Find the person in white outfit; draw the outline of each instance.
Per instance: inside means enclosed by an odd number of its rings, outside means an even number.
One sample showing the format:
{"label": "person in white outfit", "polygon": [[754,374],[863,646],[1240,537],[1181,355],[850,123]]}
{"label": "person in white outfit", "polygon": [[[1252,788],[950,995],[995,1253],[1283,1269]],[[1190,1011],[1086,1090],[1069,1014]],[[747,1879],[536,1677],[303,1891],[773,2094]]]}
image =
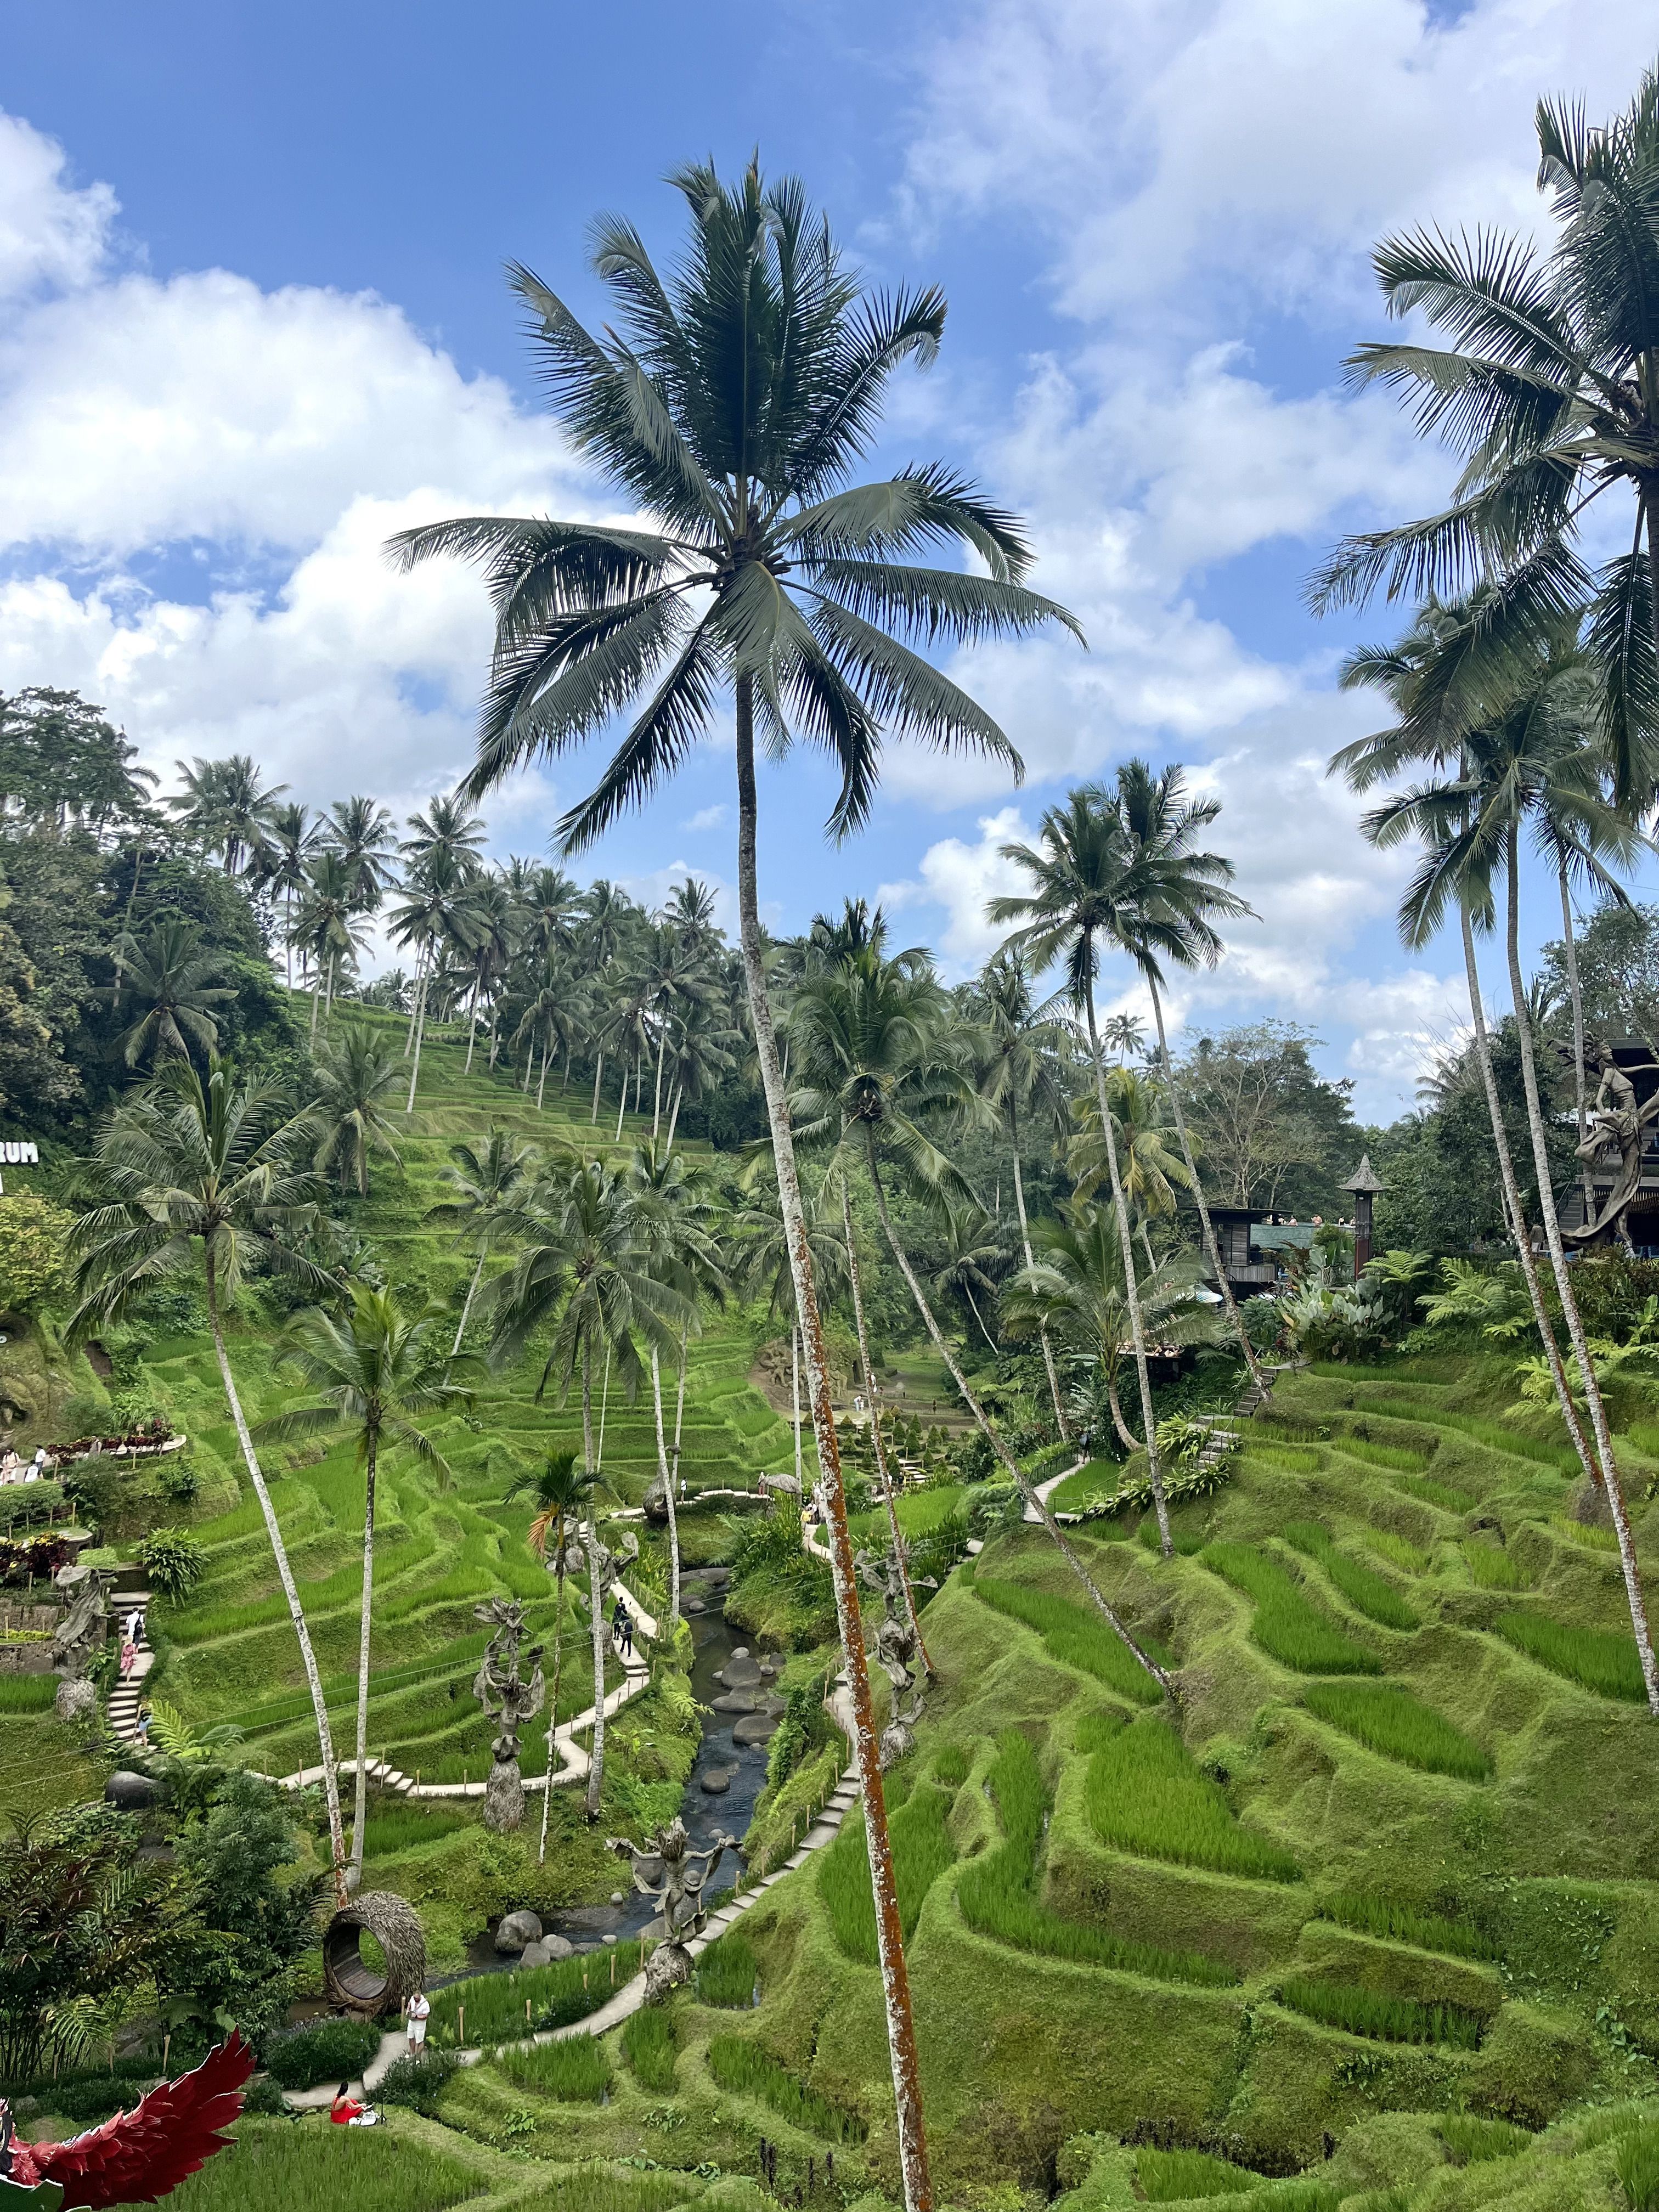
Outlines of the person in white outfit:
{"label": "person in white outfit", "polygon": [[429,2002],[422,1991],[417,1990],[410,1996],[406,2004],[408,2046],[409,2054],[413,2057],[423,2049],[430,2009]]}

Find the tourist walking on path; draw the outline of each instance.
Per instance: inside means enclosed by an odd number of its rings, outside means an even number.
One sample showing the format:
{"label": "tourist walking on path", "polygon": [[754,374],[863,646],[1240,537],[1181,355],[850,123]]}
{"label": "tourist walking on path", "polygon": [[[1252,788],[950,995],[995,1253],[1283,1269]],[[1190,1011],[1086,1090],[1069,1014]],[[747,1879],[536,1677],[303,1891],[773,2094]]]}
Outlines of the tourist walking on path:
{"label": "tourist walking on path", "polygon": [[633,1620],[620,1596],[616,1602],[612,1620],[613,1631],[623,1655],[628,1659],[633,1656]]}
{"label": "tourist walking on path", "polygon": [[422,1990],[417,1990],[410,1996],[406,2004],[408,2049],[410,2057],[417,2056],[423,2049],[430,2009],[429,2001]]}

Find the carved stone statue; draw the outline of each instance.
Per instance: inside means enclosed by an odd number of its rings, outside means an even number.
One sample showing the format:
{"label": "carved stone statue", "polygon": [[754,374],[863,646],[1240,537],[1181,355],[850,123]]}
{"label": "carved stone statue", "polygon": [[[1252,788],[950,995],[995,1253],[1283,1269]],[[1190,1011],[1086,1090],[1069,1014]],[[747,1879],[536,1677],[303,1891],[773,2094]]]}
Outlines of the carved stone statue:
{"label": "carved stone statue", "polygon": [[107,1640],[107,1599],[114,1577],[100,1571],[74,1565],[59,1570],[58,1586],[72,1594],[70,1605],[52,1638],[52,1668],[63,1677],[56,1694],[55,1711],[60,1720],[80,1718],[96,1711],[96,1688],[88,1678]]}
{"label": "carved stone statue", "polygon": [[[523,1821],[525,1798],[520,1767],[519,1729],[541,1710],[545,1694],[540,1644],[521,1651],[526,1608],[518,1601],[495,1598],[473,1608],[476,1618],[495,1629],[473,1684],[473,1692],[487,1717],[500,1723],[492,1747],[494,1764],[486,1784],[483,1816],[484,1826],[498,1832],[516,1829]],[[533,1669],[527,1681],[521,1674],[521,1658]]]}
{"label": "carved stone statue", "polygon": [[[895,1554],[878,1556],[860,1550],[854,1564],[866,1587],[883,1595],[885,1613],[876,1632],[875,1656],[893,1686],[891,1714],[880,1741],[880,1764],[884,1772],[914,1749],[914,1729],[925,1707],[925,1694],[916,1687],[913,1662],[916,1656],[918,1639],[906,1601],[903,1572]],[[912,1588],[937,1588],[936,1578],[913,1580]]]}
{"label": "carved stone statue", "polygon": [[[1598,1215],[1577,1229],[1563,1230],[1564,1241],[1578,1246],[1591,1243],[1612,1229],[1625,1236],[1625,1216],[1640,1186],[1643,1150],[1650,1125],[1659,1116],[1659,1087],[1644,1104],[1639,1103],[1630,1073],[1619,1066],[1607,1042],[1599,1041],[1587,1046],[1587,1076],[1593,1066],[1600,1074],[1585,1139],[1576,1149],[1577,1157],[1592,1167],[1610,1146],[1620,1152],[1620,1171],[1610,1194]],[[1644,1062],[1635,1072],[1659,1074],[1659,1065]]]}
{"label": "carved stone statue", "polygon": [[715,1836],[711,1850],[691,1850],[684,1823],[677,1817],[642,1846],[625,1838],[607,1838],[606,1848],[630,1862],[634,1888],[659,1905],[664,1939],[651,1955],[647,1969],[645,2002],[653,2004],[665,2002],[672,1989],[690,1981],[693,1966],[684,1943],[702,1928],[708,1913],[702,1893],[724,1851],[735,1847],[735,1838],[725,1833]]}

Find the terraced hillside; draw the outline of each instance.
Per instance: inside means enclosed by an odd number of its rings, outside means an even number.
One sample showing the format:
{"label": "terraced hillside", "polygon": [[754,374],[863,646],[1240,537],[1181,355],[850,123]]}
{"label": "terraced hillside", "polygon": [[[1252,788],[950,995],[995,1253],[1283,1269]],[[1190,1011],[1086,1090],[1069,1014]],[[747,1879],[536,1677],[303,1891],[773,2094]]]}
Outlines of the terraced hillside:
{"label": "terraced hillside", "polygon": [[[926,1615],[939,1675],[915,1759],[895,1778],[894,1831],[937,2180],[949,2202],[1012,2184],[1091,2207],[1238,2192],[1247,2206],[1428,2203],[1607,2204],[1615,2137],[1651,2109],[1533,2142],[1567,2106],[1650,2095],[1659,2051],[1659,1731],[1632,1691],[1634,1656],[1609,1544],[1570,1513],[1576,1486],[1561,1453],[1496,1414],[1469,1384],[1403,1370],[1373,1381],[1337,1369],[1288,1381],[1215,1500],[1181,1510],[1182,1553],[1165,1565],[1133,1529],[1096,1522],[1080,1540],[1102,1581],[1177,1667],[1184,1701],[1176,1729],[1033,1530],[1016,1530],[952,1576]],[[755,1957],[759,2008],[734,2016],[693,1996],[678,2001],[662,2051],[636,2065],[612,2039],[605,2105],[536,2094],[533,2067],[486,2063],[446,2092],[445,2118],[486,2138],[515,2110],[533,2116],[544,2155],[659,2156],[662,2095],[673,2088],[673,2160],[750,2169],[758,2135],[782,2142],[789,2173],[833,2151],[837,2175],[896,2189],[890,2097],[861,1838],[849,1826],[836,1846],[771,1890],[741,1923]],[[1659,1516],[1644,1504],[1638,1541],[1651,1554]],[[1652,1465],[1630,1445],[1633,1492]]]}

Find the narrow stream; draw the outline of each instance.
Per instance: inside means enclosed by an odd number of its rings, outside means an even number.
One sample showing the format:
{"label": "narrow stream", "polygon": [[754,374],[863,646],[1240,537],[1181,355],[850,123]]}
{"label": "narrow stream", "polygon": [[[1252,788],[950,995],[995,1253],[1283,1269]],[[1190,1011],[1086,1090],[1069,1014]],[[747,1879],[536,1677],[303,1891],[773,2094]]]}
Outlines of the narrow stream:
{"label": "narrow stream", "polygon": [[[722,1832],[742,1842],[766,1777],[768,1743],[738,1743],[733,1732],[750,1714],[717,1709],[709,1711],[680,1813],[695,1850],[708,1850]],[[782,1657],[751,1650],[723,1617],[725,1577],[716,1569],[712,1582],[693,1569],[684,1577],[683,1595],[693,1641],[692,1693],[700,1705],[711,1708],[725,1698],[752,1699],[758,1731],[763,1715],[769,1737],[781,1702],[772,1693],[772,1672]],[[544,1933],[563,1936],[579,1949],[592,1949],[608,1936],[622,1939],[637,1935],[655,1915],[652,1902],[635,1891],[622,1860],[617,1860],[617,1887],[625,1894],[625,1903],[574,1908],[544,1921]],[[509,1970],[518,1965],[517,1954],[498,1954],[487,1931],[470,1944],[465,1974]],[[735,1850],[727,1851],[712,1873],[711,1892],[730,1887],[738,1880],[743,1863]],[[729,1668],[744,1678],[744,1687],[734,1691],[722,1678]]]}

